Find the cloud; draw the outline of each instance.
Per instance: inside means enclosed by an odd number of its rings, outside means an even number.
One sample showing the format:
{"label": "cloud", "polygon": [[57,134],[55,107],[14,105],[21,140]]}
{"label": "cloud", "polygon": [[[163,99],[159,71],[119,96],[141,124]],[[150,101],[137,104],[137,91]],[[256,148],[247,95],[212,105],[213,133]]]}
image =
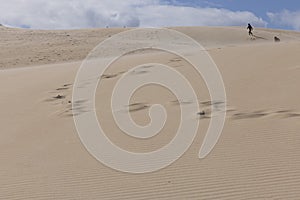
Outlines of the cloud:
{"label": "cloud", "polygon": [[124,26],[135,27],[140,27],[181,26],[204,26],[243,25],[251,21],[256,26],[266,26],[266,22],[262,19],[256,16],[252,12],[242,11],[236,12],[224,9],[216,8],[209,8],[193,7],[168,4],[161,0],[100,0],[53,0],[49,1],[35,0],[0,0],[1,8],[0,19],[0,23],[18,27],[28,27],[36,29],[63,29],[78,28],[101,27],[109,26],[110,27],[120,27]]}
{"label": "cloud", "polygon": [[157,5],[153,6],[152,5],[146,6],[136,9],[139,16],[141,26],[159,26],[157,27],[165,26],[196,26],[238,26],[247,24],[249,22],[256,26],[265,27],[267,24],[263,19],[256,17],[253,13],[245,11],[241,12],[241,11],[236,12],[225,9],[213,8],[197,8],[180,6],[164,5]]}
{"label": "cloud", "polygon": [[295,11],[283,10],[283,11],[275,13],[269,12],[268,11],[267,15],[272,23],[276,25],[278,25],[287,26],[292,28],[296,30],[300,30],[300,11]]}
{"label": "cloud", "polygon": [[[139,22],[135,12],[134,7],[143,5],[142,1],[134,0],[124,1],[102,0],[101,1],[95,0],[53,0],[49,1],[35,0],[11,0],[9,1],[2,1],[1,4],[0,23],[6,24],[19,27],[28,26],[32,28],[49,29],[75,28],[94,27],[117,26],[121,26],[125,25],[132,26],[139,26]],[[145,2],[151,2],[146,0]]]}

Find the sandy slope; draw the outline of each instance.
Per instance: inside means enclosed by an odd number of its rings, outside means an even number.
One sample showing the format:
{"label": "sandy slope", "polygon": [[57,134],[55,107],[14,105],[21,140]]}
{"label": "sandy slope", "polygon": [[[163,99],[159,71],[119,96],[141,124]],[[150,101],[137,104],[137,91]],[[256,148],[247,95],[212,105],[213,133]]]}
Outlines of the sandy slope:
{"label": "sandy slope", "polygon": [[[300,120],[299,90],[300,64],[300,33],[260,29],[255,31],[256,40],[250,40],[243,28],[198,28],[194,27],[176,28],[192,37],[206,46],[222,73],[228,98],[228,110],[225,127],[219,142],[209,156],[200,161],[197,157],[209,119],[200,119],[194,112],[195,120],[200,120],[200,127],[196,140],[184,156],[170,166],[155,173],[136,175],[121,173],[104,166],[89,155],[78,138],[72,117],[71,104],[72,86],[80,62],[95,45],[112,34],[124,29],[107,29],[60,31],[36,31],[11,29],[0,27],[1,41],[0,66],[5,69],[0,71],[0,102],[1,108],[0,119],[1,123],[0,142],[0,199],[300,199],[300,193]],[[123,72],[140,63],[153,61],[168,64],[189,78],[199,97],[200,106],[208,112],[210,107],[204,107],[209,99],[207,90],[200,76],[196,75],[189,64],[172,54],[146,52],[122,58],[116,62],[102,79],[103,85],[99,86],[97,92],[97,111],[100,122],[109,133],[108,137],[122,148],[133,151],[144,152],[159,148],[169,142],[179,120],[179,106],[174,96],[169,92],[159,87],[145,87],[138,91],[132,100],[132,116],[139,124],[146,124],[149,120],[147,116],[147,106],[157,102],[163,104],[168,112],[168,120],[166,126],[159,135],[149,140],[140,140],[127,137],[115,126],[109,108],[109,96],[113,86]],[[276,34],[283,42],[274,43],[273,39]],[[61,99],[53,98],[59,94],[65,97]],[[7,69],[19,66],[24,68]],[[142,75],[138,73],[132,77]],[[43,64],[47,65],[29,67]]]}
{"label": "sandy slope", "polygon": [[[0,25],[0,44],[2,48],[0,56],[0,68],[22,67],[27,66],[58,63],[74,61],[79,61],[85,58],[86,56],[97,44],[115,34],[129,29],[122,28],[104,29],[70,30],[57,30],[53,31],[17,29],[7,28]],[[258,37],[256,41],[251,41],[243,28],[236,27],[216,28],[178,27],[173,29],[180,31],[184,33],[198,41],[207,48],[214,48],[222,46],[230,46],[246,44],[255,44],[265,42],[272,42],[275,35],[276,35],[286,42],[291,41],[299,41],[299,33],[285,31],[258,29],[254,32]]]}

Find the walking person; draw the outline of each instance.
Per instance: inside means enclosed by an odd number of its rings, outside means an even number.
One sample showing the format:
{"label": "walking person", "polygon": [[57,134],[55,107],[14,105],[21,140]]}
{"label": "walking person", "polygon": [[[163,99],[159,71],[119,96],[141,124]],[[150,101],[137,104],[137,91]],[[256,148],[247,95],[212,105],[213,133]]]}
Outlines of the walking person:
{"label": "walking person", "polygon": [[249,32],[248,31],[249,35],[249,36],[253,36],[253,32],[252,34],[253,28],[250,23],[248,23],[248,27],[247,28]]}

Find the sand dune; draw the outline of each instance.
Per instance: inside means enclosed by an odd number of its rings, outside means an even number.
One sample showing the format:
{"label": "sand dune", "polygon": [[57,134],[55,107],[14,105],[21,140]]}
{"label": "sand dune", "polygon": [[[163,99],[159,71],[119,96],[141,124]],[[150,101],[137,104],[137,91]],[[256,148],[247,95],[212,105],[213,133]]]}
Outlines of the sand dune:
{"label": "sand dune", "polygon": [[[136,65],[155,61],[172,67],[188,77],[198,96],[200,109],[191,114],[200,124],[198,135],[189,150],[178,160],[167,168],[152,173],[136,175],[119,172],[105,166],[92,157],[81,143],[77,134],[72,115],[88,112],[81,102],[72,102],[72,90],[77,70],[88,53],[92,49],[102,40],[127,29],[104,29],[53,31],[25,30],[0,27],[1,48],[0,59],[0,85],[1,89],[0,100],[1,109],[0,118],[1,123],[0,142],[0,199],[164,199],[300,199],[300,189],[300,106],[299,101],[300,53],[300,33],[296,32],[264,29],[254,29],[255,39],[250,39],[243,27],[179,27],[174,29],[182,32],[203,44],[218,66],[223,78],[227,94],[227,113],[225,125],[221,138],[215,148],[205,159],[199,160],[197,156],[211,116],[210,107],[215,102],[211,102],[205,83],[186,61],[173,54],[162,52],[137,52],[131,55],[125,56],[114,63],[101,79],[101,85],[97,87],[96,104],[98,118],[105,130],[110,133],[108,137],[116,144],[124,149],[136,152],[149,152],[164,146],[174,137],[173,133],[178,128],[180,113],[179,105],[195,103],[178,99],[169,91],[157,86],[147,86],[137,91],[128,107],[136,123],[144,125],[149,122],[148,107],[157,103],[164,105],[168,114],[166,125],[160,134],[148,140],[143,140],[129,137],[116,127],[109,106],[111,93],[114,85],[123,74]],[[130,74],[133,78],[151,72],[151,66],[147,66],[141,71],[136,71]],[[273,36],[278,36],[282,41],[276,44],[273,40]],[[72,109],[72,103],[76,103],[76,113]],[[200,111],[205,111],[205,117],[198,115]]]}
{"label": "sand dune", "polygon": [[[104,29],[69,30],[56,30],[52,31],[19,29],[7,28],[3,26],[0,26],[0,43],[2,47],[0,58],[0,68],[22,67],[27,66],[58,63],[77,61],[84,59],[87,55],[97,44],[115,34],[129,29],[122,28]],[[273,42],[273,37],[277,36],[284,42],[293,41],[299,41],[299,33],[279,30],[260,29],[262,28],[255,29],[254,33],[256,36],[256,40],[250,40],[244,29],[239,27],[228,27],[224,28],[220,27],[178,27],[173,29],[182,32],[186,34],[199,42],[207,48],[217,48],[223,46],[235,46],[235,45],[267,43]]]}

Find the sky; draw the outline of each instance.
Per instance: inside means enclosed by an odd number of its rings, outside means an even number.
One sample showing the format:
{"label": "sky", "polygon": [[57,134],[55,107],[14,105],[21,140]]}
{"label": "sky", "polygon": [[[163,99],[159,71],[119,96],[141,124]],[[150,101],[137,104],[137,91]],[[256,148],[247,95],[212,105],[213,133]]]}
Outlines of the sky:
{"label": "sky", "polygon": [[8,0],[0,0],[0,23],[7,26],[16,27],[38,29],[72,29],[102,27],[157,27],[180,26],[246,26],[249,22],[256,27],[264,27],[280,29],[300,30],[300,0],[198,0]]}

